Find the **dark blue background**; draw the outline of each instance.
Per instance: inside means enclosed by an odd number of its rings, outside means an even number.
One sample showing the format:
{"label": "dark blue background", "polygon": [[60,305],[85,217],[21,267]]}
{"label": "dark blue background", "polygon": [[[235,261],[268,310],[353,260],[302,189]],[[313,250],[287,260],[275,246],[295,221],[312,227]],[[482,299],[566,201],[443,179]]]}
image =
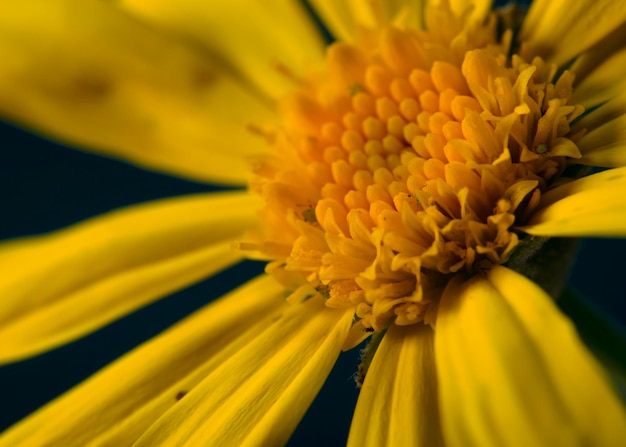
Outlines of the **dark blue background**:
{"label": "dark blue background", "polygon": [[[118,207],[161,198],[214,190],[209,186],[147,171],[113,160],[80,152],[64,147],[0,122],[0,240],[51,231]],[[201,283],[168,297],[68,346],[29,360],[0,368],[0,431],[42,404],[66,390],[117,357],[248,278],[263,270],[259,263],[247,262]],[[344,445],[357,394],[352,377],[358,363],[358,353],[356,349],[341,356],[336,369],[293,437],[291,444],[295,446],[314,445]],[[585,240],[572,272],[571,283],[604,310],[626,324],[624,277],[626,240]]]}

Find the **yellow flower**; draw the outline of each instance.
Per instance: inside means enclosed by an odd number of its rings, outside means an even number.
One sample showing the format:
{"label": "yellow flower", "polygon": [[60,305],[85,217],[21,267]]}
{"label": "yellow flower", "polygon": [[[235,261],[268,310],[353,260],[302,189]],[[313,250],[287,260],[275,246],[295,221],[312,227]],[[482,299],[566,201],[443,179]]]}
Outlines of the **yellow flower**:
{"label": "yellow flower", "polygon": [[[625,410],[603,371],[544,289],[525,277],[537,256],[547,256],[545,237],[626,236],[626,85],[621,68],[626,60],[626,5],[612,1],[535,1],[524,18],[513,9],[494,13],[487,0],[393,1],[310,1],[339,41],[326,49],[302,3],[287,0],[219,2],[148,0],[24,0],[5,4],[0,19],[0,113],[48,135],[141,165],[218,184],[249,185],[249,190],[197,195],[135,206],[96,218],[54,234],[9,242],[1,250],[0,360],[11,363],[78,338],[165,295],[249,257],[268,260],[267,274],[252,280],[123,357],[2,434],[0,445],[279,445],[286,442],[342,351],[373,337],[362,366],[363,383],[350,432],[349,445],[618,445],[626,436]],[[545,287],[559,294],[563,273],[547,267]],[[581,165],[614,168],[582,177]]]}

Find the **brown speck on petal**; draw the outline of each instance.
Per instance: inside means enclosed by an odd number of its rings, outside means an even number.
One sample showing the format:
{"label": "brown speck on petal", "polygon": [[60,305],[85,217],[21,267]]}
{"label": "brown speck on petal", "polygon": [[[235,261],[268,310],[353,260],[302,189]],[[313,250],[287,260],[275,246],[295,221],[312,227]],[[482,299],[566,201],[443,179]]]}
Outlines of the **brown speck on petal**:
{"label": "brown speck on petal", "polygon": [[69,86],[68,92],[72,99],[81,100],[101,99],[111,94],[114,88],[114,83],[101,75],[87,74],[82,74],[72,80]]}
{"label": "brown speck on petal", "polygon": [[192,86],[196,89],[203,89],[208,87],[212,84],[216,82],[216,76],[212,72],[207,69],[203,67],[196,68],[192,72]]}

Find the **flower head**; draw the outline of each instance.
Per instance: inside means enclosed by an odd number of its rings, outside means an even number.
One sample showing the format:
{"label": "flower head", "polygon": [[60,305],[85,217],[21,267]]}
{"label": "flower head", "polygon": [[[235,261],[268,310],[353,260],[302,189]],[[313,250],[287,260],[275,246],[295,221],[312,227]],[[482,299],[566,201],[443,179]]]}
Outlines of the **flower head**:
{"label": "flower head", "polygon": [[584,106],[571,104],[574,75],[568,70],[556,76],[557,67],[535,57],[531,64],[512,52],[511,29],[497,42],[495,14],[482,24],[457,16],[444,5],[426,8],[426,30],[390,27],[364,34],[359,44],[335,43],[327,49],[326,72],[287,100],[283,108],[285,124],[274,138],[277,157],[259,163],[253,187],[268,203],[263,218],[271,223],[257,248],[270,259],[277,259],[268,270],[294,273],[292,283],[300,283],[294,297],[307,297],[322,289],[328,307],[356,307],[357,327],[368,332],[384,330],[391,324],[433,323],[439,295],[457,272],[475,273],[506,262],[519,243],[519,228],[527,223],[540,203],[541,197],[561,176],[568,164],[582,156],[576,142],[585,130],[573,131],[570,124],[584,112]]}
{"label": "flower head", "polygon": [[[130,34],[138,25],[144,34],[131,50],[146,55],[117,76],[93,71],[108,55],[83,55],[73,39],[63,40],[72,66],[49,80],[33,76],[35,88],[8,94],[6,114],[67,138],[114,152],[137,162],[225,182],[240,181],[247,162],[253,168],[248,191],[178,199],[103,217],[42,241],[18,241],[4,249],[0,263],[48,255],[35,269],[20,269],[4,286],[13,294],[5,308],[7,346],[0,354],[11,361],[69,341],[175,289],[220,270],[245,256],[267,260],[266,272],[123,358],[8,431],[0,444],[276,445],[286,442],[340,353],[371,337],[359,375],[362,387],[351,429],[349,445],[617,445],[626,427],[625,410],[600,366],[543,288],[560,295],[565,274],[557,263],[543,280],[529,272],[535,259],[548,256],[548,237],[625,236],[624,100],[616,86],[624,84],[615,67],[624,57],[626,8],[607,1],[569,5],[536,0],[523,19],[515,8],[494,12],[486,1],[370,2],[311,2],[340,39],[327,47],[323,59],[313,28],[298,2],[276,2],[275,16],[294,21],[274,30],[240,21],[236,33],[227,28],[236,7],[209,8],[198,3],[126,1],[115,6],[89,2],[104,18],[78,29],[89,36],[96,26],[113,25]],[[168,61],[177,62],[172,91],[162,91],[165,75],[146,85],[136,82],[162,44]],[[27,278],[47,278],[57,269],[88,258],[90,252],[111,257],[80,273],[59,277],[41,294]],[[53,14],[78,14],[84,6],[76,0],[46,6]],[[27,26],[15,5],[5,21],[19,35]],[[615,168],[584,177],[586,165]],[[16,57],[10,75],[31,65]],[[49,58],[49,52],[25,41],[25,47]],[[202,57],[179,42],[203,46]],[[105,42],[104,49],[124,55],[126,50]],[[71,119],[81,120],[87,128],[76,128]],[[154,23],[148,27],[126,13]],[[178,134],[190,145],[175,145]],[[247,5],[266,17],[267,11]]]}

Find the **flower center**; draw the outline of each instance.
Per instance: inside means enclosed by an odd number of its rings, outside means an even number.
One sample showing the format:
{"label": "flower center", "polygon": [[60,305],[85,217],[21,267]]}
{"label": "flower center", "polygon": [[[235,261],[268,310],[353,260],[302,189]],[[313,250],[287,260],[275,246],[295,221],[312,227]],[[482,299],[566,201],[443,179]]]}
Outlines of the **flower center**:
{"label": "flower center", "polygon": [[326,72],[312,77],[283,106],[284,125],[274,139],[275,156],[258,164],[252,188],[265,198],[264,230],[255,244],[245,244],[272,261],[266,269],[287,284],[294,302],[321,293],[330,307],[352,306],[363,332],[380,331],[392,323],[403,325],[432,320],[441,291],[452,275],[477,271],[506,262],[520,239],[515,227],[528,219],[543,193],[563,171],[568,158],[581,157],[569,124],[583,112],[582,106],[567,105],[572,91],[573,75],[567,71],[557,76],[556,69],[537,58],[529,63],[510,53],[511,31],[497,40],[495,15],[480,26],[443,8],[437,8],[426,14],[426,31],[392,27],[363,33],[358,44],[335,43],[328,48]]}

